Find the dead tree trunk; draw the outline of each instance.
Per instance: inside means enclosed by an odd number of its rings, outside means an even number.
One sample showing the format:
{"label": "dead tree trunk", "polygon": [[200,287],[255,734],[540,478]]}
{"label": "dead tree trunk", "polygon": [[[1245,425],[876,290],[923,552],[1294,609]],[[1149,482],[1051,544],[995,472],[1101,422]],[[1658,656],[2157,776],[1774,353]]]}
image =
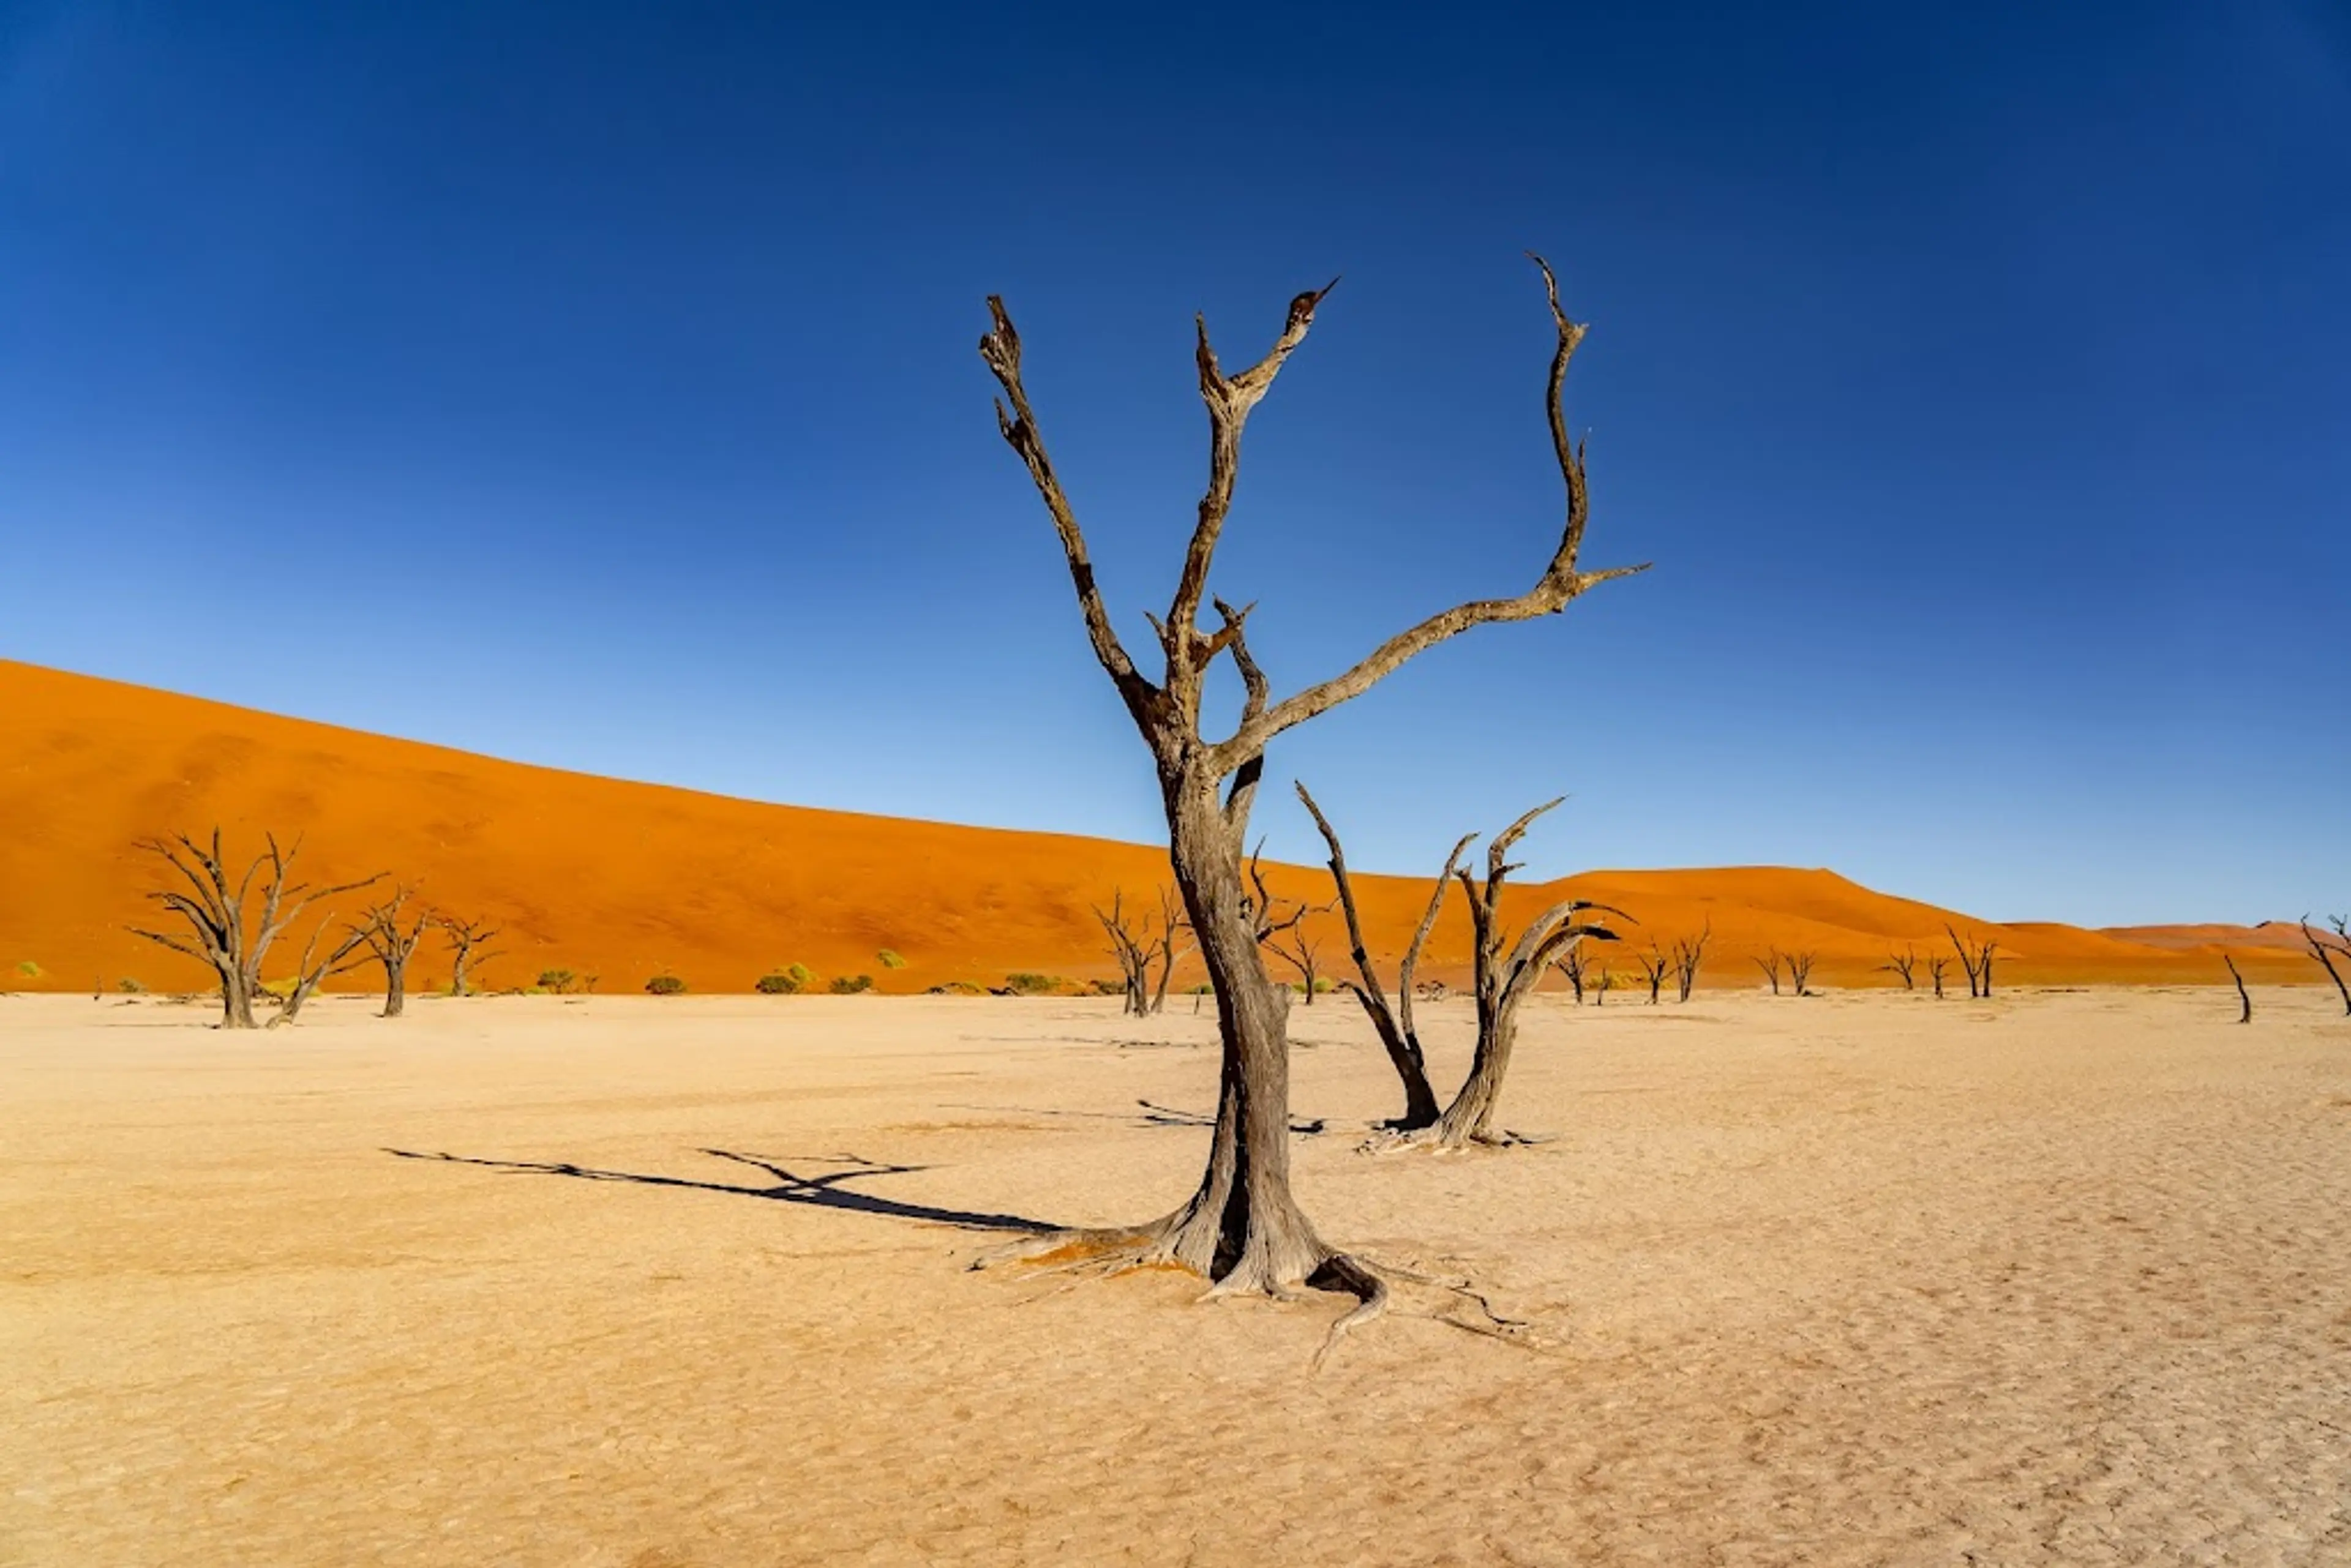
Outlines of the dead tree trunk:
{"label": "dead tree trunk", "polygon": [[[1531,590],[1514,598],[1476,601],[1444,611],[1392,637],[1343,673],[1277,702],[1245,642],[1246,613],[1207,595],[1208,570],[1232,503],[1244,424],[1308,329],[1328,287],[1299,294],[1271,350],[1247,371],[1225,372],[1200,323],[1196,359],[1209,428],[1209,478],[1166,617],[1154,622],[1165,663],[1156,684],[1139,671],[1113,628],[1076,517],[1047,452],[1021,375],[1021,343],[1000,298],[988,299],[992,326],[979,348],[1004,396],[998,407],[998,430],[1026,466],[1057,530],[1092,647],[1153,756],[1169,831],[1170,863],[1217,999],[1223,1057],[1219,1106],[1206,1167],[1193,1197],[1172,1213],[1130,1231],[1079,1238],[1101,1254],[1173,1262],[1213,1278],[1218,1291],[1280,1293],[1308,1278],[1363,1295],[1369,1311],[1385,1293],[1364,1267],[1322,1241],[1290,1187],[1287,993],[1270,983],[1251,922],[1242,869],[1246,831],[1267,747],[1281,733],[1364,693],[1417,654],[1475,626],[1556,613],[1591,587],[1637,568],[1587,573],[1576,564],[1589,510],[1583,455],[1567,434],[1560,391],[1583,329],[1564,317],[1550,271],[1541,261],[1557,336],[1546,397],[1553,446],[1567,493],[1564,522],[1552,557]],[[1200,731],[1201,692],[1209,665],[1229,653],[1242,679],[1246,697],[1236,729],[1217,740]],[[1222,624],[1211,632],[1198,623],[1203,601],[1213,605]]]}
{"label": "dead tree trunk", "polygon": [[406,968],[411,956],[434,922],[430,912],[418,914],[411,924],[403,925],[403,908],[413,893],[407,887],[399,887],[389,901],[370,907],[352,928],[385,975],[386,997],[382,1016],[389,1019],[402,1016],[404,1009]]}
{"label": "dead tree trunk", "polygon": [[[1490,1125],[1514,1046],[1519,1009],[1554,961],[1578,947],[1584,936],[1604,941],[1618,940],[1612,929],[1594,924],[1578,924],[1575,915],[1598,909],[1630,919],[1618,911],[1581,900],[1565,900],[1543,911],[1520,933],[1504,957],[1506,936],[1500,915],[1501,894],[1510,873],[1518,869],[1506,856],[1535,819],[1562,803],[1556,799],[1522,815],[1489,842],[1486,879],[1480,884],[1465,867],[1453,873],[1468,897],[1473,934],[1473,982],[1478,1009],[1478,1031],[1471,1069],[1461,1089],[1437,1122],[1433,1137],[1441,1146],[1457,1147],[1471,1142],[1508,1142],[1495,1135]],[[1600,987],[1604,993],[1609,977],[1603,969]]]}
{"label": "dead tree trunk", "polygon": [[[135,927],[131,933],[207,964],[214,972],[221,988],[224,1028],[256,1029],[255,1001],[263,992],[260,970],[272,944],[313,900],[368,885],[376,876],[322,889],[287,882],[302,841],[281,848],[273,834],[265,834],[267,848],[239,874],[232,874],[223,855],[221,829],[214,827],[207,848],[183,833],[140,841],[137,847],[163,860],[189,891],[172,885],[148,894],[188,925],[184,936]],[[258,911],[250,908],[257,883],[261,893]]]}
{"label": "dead tree trunk", "polygon": [[1935,956],[1928,959],[1934,999],[1943,999],[1945,996],[1945,983],[1949,960],[1939,956]]}
{"label": "dead tree trunk", "polygon": [[343,936],[320,954],[319,947],[332,922],[324,920],[306,944],[294,977],[293,984],[281,1001],[278,1015],[271,1019],[269,1027],[293,1023],[308,999],[328,977],[360,967],[372,960],[373,954],[360,951],[368,946],[365,928],[347,928]]}
{"label": "dead tree trunk", "polygon": [[1402,1084],[1405,1101],[1404,1113],[1385,1124],[1395,1131],[1413,1131],[1434,1124],[1440,1113],[1426,1071],[1425,1056],[1411,1019],[1415,970],[1420,951],[1437,922],[1456,864],[1473,835],[1459,840],[1437,880],[1431,900],[1400,965],[1396,1005],[1392,1008],[1365,943],[1340,838],[1301,781],[1293,788],[1313,819],[1330,852],[1329,862],[1358,978],[1341,983],[1354,995],[1369,1019]]}
{"label": "dead tree trunk", "polygon": [[1614,987],[1614,973],[1604,967],[1599,972],[1592,986],[1594,1008],[1604,1007],[1605,997]]}
{"label": "dead tree trunk", "polygon": [[470,969],[497,955],[487,949],[487,944],[500,933],[482,920],[463,920],[441,911],[433,916],[433,923],[444,932],[451,946],[453,956],[451,995],[456,997],[467,996]]}
{"label": "dead tree trunk", "polygon": [[1674,958],[1658,947],[1654,939],[1646,956],[1635,955],[1635,960],[1648,987],[1650,1006],[1659,1005],[1663,983],[1674,967]]}
{"label": "dead tree trunk", "polygon": [[1687,1003],[1692,996],[1710,932],[1710,918],[1695,940],[1677,939],[1673,947],[1677,989],[1677,1002]]}
{"label": "dead tree trunk", "polygon": [[1173,973],[1182,954],[1178,951],[1179,936],[1188,930],[1179,893],[1174,888],[1163,886],[1160,895],[1160,911],[1156,950],[1158,956],[1158,977],[1150,1000],[1149,1013],[1157,1014],[1163,1011]]}
{"label": "dead tree trunk", "polygon": [[2237,1021],[2242,1024],[2249,1024],[2252,1015],[2252,1006],[2244,982],[2231,955],[2224,951],[2221,956],[2231,976],[2241,1002],[2241,1016]]}
{"label": "dead tree trunk", "polygon": [[1751,959],[1766,974],[1771,985],[1771,994],[1776,997],[1782,994],[1780,969],[1783,956],[1774,947],[1769,950],[1767,957]]}
{"label": "dead tree trunk", "polygon": [[1786,954],[1786,960],[1792,989],[1796,997],[1801,998],[1815,995],[1808,990],[1809,976],[1817,959],[1817,952],[1804,951]]}
{"label": "dead tree trunk", "polygon": [[1917,959],[1914,948],[1907,946],[1902,952],[1891,955],[1889,963],[1878,967],[1881,972],[1894,972],[1897,975],[1906,992],[1916,989],[1915,970]]}
{"label": "dead tree trunk", "polygon": [[1563,955],[1554,961],[1554,967],[1569,983],[1574,1005],[1581,1007],[1584,1003],[1586,984],[1586,964],[1580,946],[1571,946]]}
{"label": "dead tree trunk", "polygon": [[1970,984],[1970,998],[1990,996],[1990,968],[1991,946],[1980,939],[1972,945],[1947,924],[1947,932],[1958,953]]}
{"label": "dead tree trunk", "polygon": [[1110,950],[1119,968],[1123,986],[1123,1013],[1132,1016],[1144,1015],[1148,1008],[1149,951],[1145,946],[1148,931],[1136,932],[1123,908],[1123,890],[1114,890],[1113,904],[1108,912],[1096,906],[1092,910],[1112,945]]}
{"label": "dead tree trunk", "polygon": [[2328,977],[2336,986],[2347,1016],[2351,1018],[2351,980],[2346,980],[2346,975],[2351,975],[2351,917],[2335,916],[2329,921],[2337,935],[2331,939],[2313,930],[2306,915],[2298,925],[2311,956],[2324,967]]}

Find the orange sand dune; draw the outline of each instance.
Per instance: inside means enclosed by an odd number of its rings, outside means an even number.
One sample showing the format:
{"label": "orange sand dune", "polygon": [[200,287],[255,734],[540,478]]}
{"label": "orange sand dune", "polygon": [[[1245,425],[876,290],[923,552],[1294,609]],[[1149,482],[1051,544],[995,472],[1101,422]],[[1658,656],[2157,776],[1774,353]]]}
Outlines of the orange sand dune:
{"label": "orange sand dune", "polygon": [[[323,882],[386,870],[453,913],[489,917],[507,931],[482,978],[516,987],[557,966],[598,977],[601,990],[635,990],[655,973],[674,973],[696,991],[740,991],[778,964],[804,963],[822,976],[871,974],[881,990],[913,991],[959,979],[993,985],[1015,969],[1096,977],[1112,972],[1089,907],[1122,887],[1134,899],[1166,880],[1163,851],[1072,836],[989,830],[768,804],[537,768],[0,660],[0,986],[70,990],[134,977],[153,989],[197,989],[208,977],[200,966],[130,936],[125,925],[148,917],[157,863],[131,847],[142,835],[225,827],[233,854],[258,849],[264,829],[304,836],[303,867]],[[1878,968],[1896,948],[1948,951],[1947,922],[1999,942],[2004,979],[2029,984],[2215,981],[2225,945],[2252,979],[2315,980],[2317,970],[2264,929],[2204,926],[2099,932],[2053,925],[2001,926],[1868,890],[1826,871],[1751,868],[1592,873],[1515,893],[1519,915],[1571,894],[1620,906],[1639,921],[1611,956],[1622,987],[1632,980],[1632,949],[1712,927],[1707,985],[1761,985],[1753,957],[1771,947],[1818,952],[1815,985],[1892,984]],[[1428,894],[1425,879],[1364,876],[1358,883],[1373,947],[1392,956],[1408,936]],[[1468,926],[1455,898],[1432,946],[1430,974],[1458,981],[1467,960]],[[1274,869],[1276,890],[1325,901],[1328,877],[1317,867]],[[1322,922],[1326,973],[1344,962],[1343,940],[1333,919]],[[413,979],[446,981],[446,957],[428,943]],[[892,970],[876,956],[886,947],[906,961]]]}

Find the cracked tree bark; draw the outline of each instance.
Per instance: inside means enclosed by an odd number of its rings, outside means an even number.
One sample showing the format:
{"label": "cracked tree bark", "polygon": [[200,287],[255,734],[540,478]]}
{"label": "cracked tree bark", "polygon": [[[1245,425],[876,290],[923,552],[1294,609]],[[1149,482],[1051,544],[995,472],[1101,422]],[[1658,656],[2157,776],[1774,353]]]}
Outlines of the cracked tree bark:
{"label": "cracked tree bark", "polygon": [[[1443,611],[1391,637],[1342,673],[1276,702],[1246,643],[1247,611],[1208,596],[1210,565],[1232,503],[1246,420],[1308,332],[1330,286],[1296,296],[1272,348],[1248,370],[1228,373],[1199,321],[1195,357],[1209,434],[1208,479],[1165,618],[1152,621],[1165,663],[1159,681],[1144,676],[1113,630],[1077,517],[1047,452],[1022,377],[1020,340],[1001,298],[988,298],[992,324],[979,349],[1003,395],[997,407],[999,433],[1022,461],[1050,515],[1064,555],[1090,643],[1153,757],[1169,832],[1170,864],[1215,994],[1221,1045],[1219,1105],[1206,1168],[1192,1197],[1166,1217],[1125,1231],[1072,1233],[1040,1244],[1141,1261],[1169,1261],[1210,1277],[1216,1291],[1284,1294],[1303,1281],[1354,1292],[1372,1312],[1385,1292],[1366,1267],[1322,1240],[1293,1196],[1290,1176],[1287,993],[1267,975],[1243,879],[1243,843],[1268,746],[1282,733],[1361,695],[1416,655],[1475,626],[1557,613],[1591,587],[1640,568],[1585,572],[1577,564],[1589,509],[1583,452],[1568,436],[1560,394],[1583,328],[1567,320],[1549,267],[1539,258],[1556,334],[1546,402],[1554,450],[1567,494],[1559,540],[1531,589],[1512,598],[1475,601]],[[1228,653],[1242,680],[1246,699],[1236,728],[1219,739],[1201,731],[1201,690],[1213,662]],[[1203,601],[1212,604],[1221,622],[1211,632],[1198,623]]]}

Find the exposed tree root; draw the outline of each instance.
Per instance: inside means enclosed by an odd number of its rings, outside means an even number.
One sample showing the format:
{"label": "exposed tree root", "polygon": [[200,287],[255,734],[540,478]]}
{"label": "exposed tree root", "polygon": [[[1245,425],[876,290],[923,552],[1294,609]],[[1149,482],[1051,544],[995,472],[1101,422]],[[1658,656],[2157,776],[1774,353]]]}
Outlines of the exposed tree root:
{"label": "exposed tree root", "polygon": [[1425,1148],[1448,1154],[1470,1148],[1501,1149],[1536,1146],[1562,1141],[1560,1134],[1495,1130],[1469,1134],[1457,1141],[1447,1141],[1440,1125],[1400,1130],[1388,1124],[1380,1124],[1357,1148],[1358,1155],[1384,1155]]}

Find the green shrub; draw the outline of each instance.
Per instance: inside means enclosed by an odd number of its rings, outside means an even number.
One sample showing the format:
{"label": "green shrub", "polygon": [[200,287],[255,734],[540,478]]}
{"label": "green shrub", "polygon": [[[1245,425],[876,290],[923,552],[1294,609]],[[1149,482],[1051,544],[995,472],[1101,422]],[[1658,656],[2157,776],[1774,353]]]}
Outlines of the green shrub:
{"label": "green shrub", "polygon": [[774,971],[761,977],[755,982],[755,989],[762,995],[784,995],[796,994],[803,988],[804,982],[787,971]]}
{"label": "green shrub", "polygon": [[645,991],[654,996],[668,996],[683,994],[688,989],[685,982],[674,975],[664,973],[649,978],[644,985]]}
{"label": "green shrub", "polygon": [[1124,994],[1126,988],[1123,981],[1098,978],[1088,982],[1092,993],[1098,996],[1119,996]]}
{"label": "green shrub", "polygon": [[831,982],[828,988],[832,995],[854,995],[872,989],[873,982],[870,976],[860,975],[855,977],[842,976],[835,977]]}
{"label": "green shrub", "polygon": [[906,960],[894,950],[885,948],[877,953],[877,960],[885,969],[895,970],[906,967]]}
{"label": "green shrub", "polygon": [[1053,994],[1062,989],[1068,983],[1060,977],[1032,972],[1014,972],[1007,976],[1007,989],[1010,994],[1027,996]]}
{"label": "green shrub", "polygon": [[123,977],[118,982],[117,990],[126,994],[143,994],[147,988],[142,982],[132,977]]}
{"label": "green shrub", "polygon": [[574,988],[579,980],[575,972],[569,968],[557,967],[542,971],[537,978],[536,987],[542,990],[558,994],[565,994]]}
{"label": "green shrub", "polygon": [[27,978],[38,978],[45,973],[37,963],[29,959],[19,962],[16,967],[16,972],[21,976]]}

